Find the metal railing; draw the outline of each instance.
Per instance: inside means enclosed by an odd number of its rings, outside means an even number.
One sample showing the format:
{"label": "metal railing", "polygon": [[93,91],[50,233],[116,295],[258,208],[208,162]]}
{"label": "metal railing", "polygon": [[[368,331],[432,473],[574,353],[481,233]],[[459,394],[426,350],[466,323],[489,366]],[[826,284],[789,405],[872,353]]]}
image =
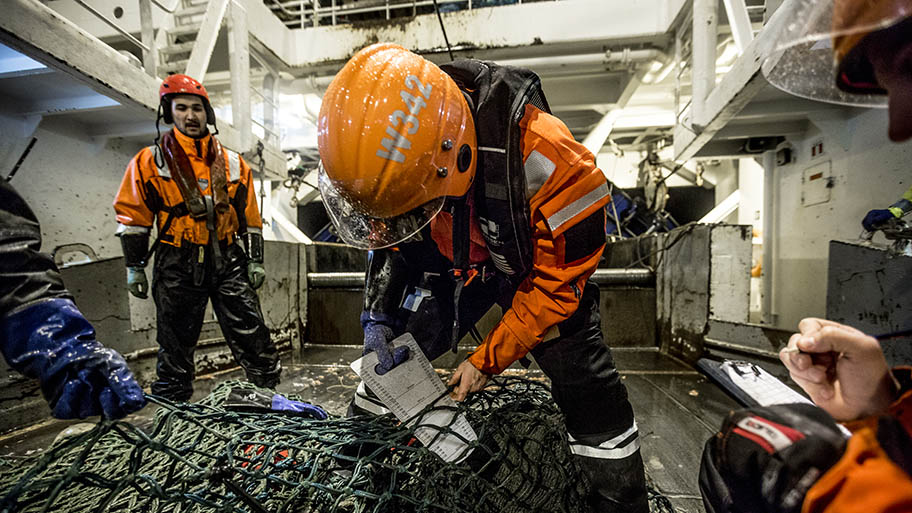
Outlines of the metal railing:
{"label": "metal railing", "polygon": [[[322,5],[321,0],[267,0],[266,4],[289,28],[301,28],[351,23],[349,16],[358,15],[359,19],[389,19],[406,16],[416,16],[420,10],[433,12],[434,0],[329,0],[329,5]],[[449,12],[489,7],[547,1],[551,2],[560,0],[436,0],[441,12]],[[327,0],[323,0],[322,4],[326,4]]]}
{"label": "metal railing", "polygon": [[[114,30],[122,36],[129,42],[141,50],[143,55],[142,62],[143,67],[151,74],[154,75],[154,62],[144,62],[157,52],[154,39],[151,36],[151,14],[148,8],[153,5],[165,12],[172,15],[182,3],[178,2],[174,8],[168,8],[161,0],[139,0],[140,8],[140,15],[142,19],[143,29],[143,41],[139,40],[119,25],[90,4],[83,0],[74,0],[74,2],[82,7]],[[145,28],[147,24],[149,28],[148,32]]]}
{"label": "metal railing", "polygon": [[150,51],[150,47],[144,44],[92,6],[82,0],[73,0],[108,25],[123,36],[129,41],[141,49],[147,52]]}

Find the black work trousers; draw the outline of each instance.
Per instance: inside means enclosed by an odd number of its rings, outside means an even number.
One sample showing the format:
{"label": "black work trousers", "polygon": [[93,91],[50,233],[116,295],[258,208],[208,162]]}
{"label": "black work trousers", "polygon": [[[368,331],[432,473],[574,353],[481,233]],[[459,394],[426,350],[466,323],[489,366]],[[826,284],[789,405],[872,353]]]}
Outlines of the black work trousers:
{"label": "black work trousers", "polygon": [[224,338],[236,361],[246,371],[247,379],[256,385],[271,388],[278,384],[281,368],[276,347],[265,324],[257,294],[251,286],[247,274],[247,256],[238,244],[221,244],[221,258],[214,262],[211,247],[185,243],[179,248],[166,244],[160,244],[155,260],[152,291],[157,311],[157,341],[159,345],[156,380],[151,387],[153,393],[175,400],[188,400],[192,394],[192,384],[195,374],[194,355],[204,319],[207,300],[211,301]]}
{"label": "black work trousers", "polygon": [[[556,338],[540,343],[530,352],[538,365],[551,380],[552,394],[566,421],[571,451],[591,485],[590,502],[595,512],[649,513],[643,464],[639,449],[639,440],[631,404],[608,347],[604,342],[600,323],[598,286],[590,280],[581,292],[580,305],[572,316],[559,324]],[[454,310],[454,281],[445,275],[426,279],[415,286],[431,291],[430,297],[424,297],[414,312],[407,313],[406,330],[414,336],[431,361],[450,349]],[[510,307],[515,290],[501,274],[486,274],[484,280],[480,274],[461,292],[459,306],[460,338],[496,303],[504,310]],[[407,293],[414,292],[414,285]]]}

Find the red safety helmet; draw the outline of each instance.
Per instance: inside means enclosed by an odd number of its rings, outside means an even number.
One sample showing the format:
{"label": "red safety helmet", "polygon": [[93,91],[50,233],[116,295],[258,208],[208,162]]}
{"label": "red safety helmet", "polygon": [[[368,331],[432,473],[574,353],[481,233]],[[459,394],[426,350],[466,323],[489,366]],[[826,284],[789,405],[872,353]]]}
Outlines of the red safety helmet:
{"label": "red safety helmet", "polygon": [[197,96],[202,98],[207,118],[206,122],[210,125],[216,125],[216,120],[215,113],[211,106],[208,94],[204,86],[198,81],[189,76],[182,74],[173,74],[164,79],[159,89],[160,100],[163,111],[162,117],[165,123],[169,124],[173,123],[173,119],[171,111],[171,100],[175,94],[188,94]]}

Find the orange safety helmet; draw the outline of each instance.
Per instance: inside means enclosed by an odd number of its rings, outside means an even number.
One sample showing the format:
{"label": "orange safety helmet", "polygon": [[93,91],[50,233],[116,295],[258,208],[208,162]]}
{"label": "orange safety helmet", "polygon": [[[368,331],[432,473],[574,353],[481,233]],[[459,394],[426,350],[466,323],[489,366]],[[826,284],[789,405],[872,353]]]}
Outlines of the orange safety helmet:
{"label": "orange safety helmet", "polygon": [[[912,17],[912,0],[791,0],[782,5],[774,14],[767,26],[777,31],[776,46],[765,59],[762,66],[763,73],[769,82],[784,91],[806,98],[856,106],[886,107],[885,92],[874,76],[873,69],[858,45],[871,33],[893,27]],[[774,22],[781,26],[772,28]]]}
{"label": "orange safety helmet", "polygon": [[476,137],[473,116],[466,100],[456,83],[436,65],[399,45],[381,42],[362,49],[345,64],[325,91],[317,123],[319,152],[321,157],[320,185],[325,205],[342,239],[357,247],[374,249],[395,244],[409,237],[426,225],[440,210],[446,196],[462,196],[469,190],[476,168]]}
{"label": "orange safety helmet", "polygon": [[162,82],[159,89],[160,101],[163,110],[162,117],[165,123],[169,124],[173,123],[173,117],[171,111],[171,100],[175,94],[188,94],[197,96],[202,98],[207,118],[206,122],[210,125],[216,125],[216,120],[215,113],[211,106],[208,94],[203,85],[198,81],[189,76],[182,74],[173,74],[165,78]]}

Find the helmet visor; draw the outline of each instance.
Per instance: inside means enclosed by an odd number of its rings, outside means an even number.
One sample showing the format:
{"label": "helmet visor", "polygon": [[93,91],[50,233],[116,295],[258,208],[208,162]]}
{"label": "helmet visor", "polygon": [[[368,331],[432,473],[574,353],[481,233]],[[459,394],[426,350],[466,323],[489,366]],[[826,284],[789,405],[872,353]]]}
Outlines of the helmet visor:
{"label": "helmet visor", "polygon": [[[847,19],[834,19],[834,0],[792,0],[782,5],[776,15],[783,22],[773,50],[764,60],[762,67],[763,74],[772,85],[786,92],[805,98],[852,106],[886,107],[886,97],[881,94],[849,93],[837,88],[838,63],[835,58],[833,44],[835,38],[856,36],[887,28],[901,21],[912,14],[896,6],[899,2],[893,2],[889,7],[871,8],[863,11],[863,15]],[[838,16],[843,18],[853,9],[838,9]],[[844,4],[853,0],[835,0]]]}
{"label": "helmet visor", "polygon": [[445,197],[439,197],[405,213],[391,218],[379,218],[366,213],[359,203],[350,200],[332,183],[321,162],[318,168],[318,181],[324,205],[339,237],[349,245],[362,249],[379,249],[396,245],[412,237],[429,223],[443,208]]}

